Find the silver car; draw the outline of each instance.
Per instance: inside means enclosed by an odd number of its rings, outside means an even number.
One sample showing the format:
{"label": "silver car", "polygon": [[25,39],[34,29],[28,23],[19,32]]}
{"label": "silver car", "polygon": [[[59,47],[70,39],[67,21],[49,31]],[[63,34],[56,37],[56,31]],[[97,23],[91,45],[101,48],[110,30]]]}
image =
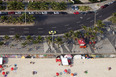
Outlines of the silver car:
{"label": "silver car", "polygon": [[43,14],[47,14],[47,12],[45,11],[43,12],[41,13]]}
{"label": "silver car", "polygon": [[54,12],[54,14],[59,14],[59,12]]}
{"label": "silver car", "polygon": [[15,14],[21,14],[21,12],[15,12]]}

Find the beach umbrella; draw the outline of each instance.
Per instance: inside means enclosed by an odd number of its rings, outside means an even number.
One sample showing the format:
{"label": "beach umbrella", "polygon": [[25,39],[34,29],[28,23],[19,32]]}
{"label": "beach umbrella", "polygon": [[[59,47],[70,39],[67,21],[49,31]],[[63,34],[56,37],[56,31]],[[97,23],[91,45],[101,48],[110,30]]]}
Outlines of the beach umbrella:
{"label": "beach umbrella", "polygon": [[5,75],[5,72],[2,72],[2,75]]}
{"label": "beach umbrella", "polygon": [[56,76],[59,76],[59,73],[57,71]]}
{"label": "beach umbrella", "polygon": [[11,70],[12,71],[15,69],[12,67]]}
{"label": "beach umbrella", "polygon": [[73,72],[72,74],[71,72],[71,76],[74,76]]}
{"label": "beach umbrella", "polygon": [[0,64],[0,68],[3,68],[2,64],[1,66]]}
{"label": "beach umbrella", "polygon": [[67,72],[67,69],[63,70],[66,72]]}
{"label": "beach umbrella", "polygon": [[26,57],[24,56],[20,57],[23,59]]}

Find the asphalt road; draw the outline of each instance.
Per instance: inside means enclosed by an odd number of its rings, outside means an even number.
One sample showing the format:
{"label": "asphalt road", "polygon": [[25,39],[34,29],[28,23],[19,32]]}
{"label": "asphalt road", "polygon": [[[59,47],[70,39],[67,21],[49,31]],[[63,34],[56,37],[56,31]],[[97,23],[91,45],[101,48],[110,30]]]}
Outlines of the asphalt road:
{"label": "asphalt road", "polygon": [[[81,14],[77,15],[72,14],[58,15],[36,15],[35,18],[36,16],[35,25],[33,26],[16,26],[18,27],[14,26],[0,26],[0,35],[12,35],[16,34],[25,35],[48,35],[48,31],[53,30],[57,31],[57,34],[59,34],[67,32],[71,30],[76,30],[81,29],[83,25],[86,26],[93,26],[94,22],[94,13],[90,14],[84,15]],[[97,20],[103,20],[112,15],[112,13],[116,12],[116,3],[115,3],[111,5],[106,8],[102,9],[103,10],[98,10],[96,14],[97,14]]]}

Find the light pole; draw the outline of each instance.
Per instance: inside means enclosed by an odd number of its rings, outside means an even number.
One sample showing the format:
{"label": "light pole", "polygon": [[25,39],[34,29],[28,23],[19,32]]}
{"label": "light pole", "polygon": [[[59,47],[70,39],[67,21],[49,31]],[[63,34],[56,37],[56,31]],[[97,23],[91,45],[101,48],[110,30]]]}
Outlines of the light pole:
{"label": "light pole", "polygon": [[96,25],[96,13],[97,11],[95,9],[94,14],[95,12],[94,17],[94,28]]}
{"label": "light pole", "polygon": [[[26,5],[25,7],[25,25],[26,23]],[[26,2],[26,1],[25,0],[25,2]]]}
{"label": "light pole", "polygon": [[52,31],[48,31],[50,32],[48,33],[52,35],[52,50],[53,48],[53,35],[57,33],[55,32],[57,31],[50,30]]}

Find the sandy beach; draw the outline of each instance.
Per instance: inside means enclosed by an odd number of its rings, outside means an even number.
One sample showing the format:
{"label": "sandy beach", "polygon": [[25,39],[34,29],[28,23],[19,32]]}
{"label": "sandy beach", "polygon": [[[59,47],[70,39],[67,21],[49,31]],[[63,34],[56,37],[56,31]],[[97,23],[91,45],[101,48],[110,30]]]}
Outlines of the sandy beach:
{"label": "sandy beach", "polygon": [[[70,69],[72,73],[77,73],[77,76],[75,77],[116,77],[116,73],[115,75],[116,69],[116,58],[110,58],[94,59],[79,59],[74,60],[74,62],[73,67],[67,66],[57,65],[60,63],[56,63],[55,59],[54,58],[50,59],[26,59],[14,58],[10,58],[9,57],[8,62],[6,65],[10,66],[4,70],[4,72],[9,71],[9,73],[7,77],[55,77],[56,73],[57,72],[61,72],[63,73],[63,70],[66,69]],[[16,72],[11,71],[10,68],[14,66],[14,64],[18,64],[17,65],[18,68]],[[71,77],[71,75],[67,74],[63,74],[62,75],[58,77]],[[32,72],[33,71],[37,71],[37,74],[33,75]],[[33,62],[35,62],[35,64],[30,64],[31,60]],[[88,74],[85,74],[84,71],[85,71],[88,70]],[[109,72],[108,67],[111,67],[112,68]],[[5,77],[1,74],[3,73],[0,73],[0,77]]]}

